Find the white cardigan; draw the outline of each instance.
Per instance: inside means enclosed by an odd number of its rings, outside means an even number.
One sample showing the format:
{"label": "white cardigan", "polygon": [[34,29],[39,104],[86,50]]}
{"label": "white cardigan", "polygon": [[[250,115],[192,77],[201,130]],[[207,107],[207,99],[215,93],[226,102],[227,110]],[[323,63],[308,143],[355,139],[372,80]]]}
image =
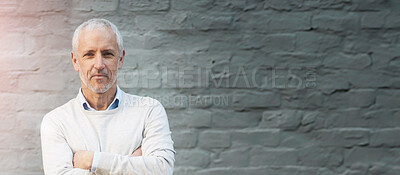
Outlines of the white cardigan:
{"label": "white cardigan", "polygon": [[[44,170],[46,175],[56,175],[69,174],[73,175],[88,174],[130,174],[134,175],[155,174],[173,174],[174,158],[175,153],[172,140],[167,117],[164,107],[157,100],[147,97],[142,97],[128,94],[122,91],[122,97],[118,108],[107,111],[87,111],[80,105],[79,100],[75,98],[45,115],[42,122],[41,129],[41,136],[43,163]],[[72,165],[73,153],[79,150],[86,150],[99,152],[98,163],[96,172],[75,168]],[[141,144],[143,156],[137,157],[129,157]]]}

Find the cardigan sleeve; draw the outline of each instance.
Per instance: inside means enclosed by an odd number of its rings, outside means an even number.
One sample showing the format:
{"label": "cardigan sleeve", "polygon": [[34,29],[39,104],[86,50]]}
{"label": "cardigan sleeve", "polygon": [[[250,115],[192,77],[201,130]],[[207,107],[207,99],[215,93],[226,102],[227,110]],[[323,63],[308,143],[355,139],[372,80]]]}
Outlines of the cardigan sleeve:
{"label": "cardigan sleeve", "polygon": [[100,175],[111,174],[127,174],[131,175],[154,174],[173,175],[174,157],[175,152],[173,147],[173,143],[166,113],[164,107],[158,101],[154,100],[156,104],[149,112],[145,122],[145,128],[143,132],[142,151],[143,156],[133,157],[103,152],[99,152],[99,161],[95,173]]}
{"label": "cardigan sleeve", "polygon": [[53,121],[51,117],[48,113],[43,119],[41,125],[41,142],[42,150],[43,166],[45,175],[87,175],[94,174],[86,170],[77,168],[73,168],[73,162],[72,164],[73,157],[73,153],[71,149],[65,139],[62,132],[61,128],[59,128],[55,121]]}

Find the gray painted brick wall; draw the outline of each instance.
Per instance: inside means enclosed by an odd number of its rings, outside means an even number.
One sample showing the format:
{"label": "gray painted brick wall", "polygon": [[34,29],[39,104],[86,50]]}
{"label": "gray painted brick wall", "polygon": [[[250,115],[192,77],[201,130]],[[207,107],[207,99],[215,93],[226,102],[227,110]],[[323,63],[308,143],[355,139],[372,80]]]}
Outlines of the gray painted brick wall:
{"label": "gray painted brick wall", "polygon": [[75,97],[80,85],[78,74],[73,70],[70,60],[71,40],[73,31],[77,25],[88,19],[96,17],[109,19],[119,27],[124,38],[127,57],[118,78],[119,86],[129,93],[154,97],[161,101],[166,107],[177,153],[174,173],[178,175],[266,174],[271,175],[335,175],[396,175],[400,169],[400,89],[400,1],[394,0],[133,0],[47,0],[41,1],[12,0],[0,2],[0,95],[1,99],[0,130],[0,174],[43,175],[42,168],[39,129],[41,120],[45,113]]}

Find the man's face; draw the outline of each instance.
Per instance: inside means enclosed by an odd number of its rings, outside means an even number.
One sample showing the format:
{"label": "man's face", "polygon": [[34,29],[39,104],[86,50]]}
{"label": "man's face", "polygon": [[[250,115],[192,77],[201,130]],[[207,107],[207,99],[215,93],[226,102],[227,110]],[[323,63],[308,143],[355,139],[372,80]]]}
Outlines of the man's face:
{"label": "man's face", "polygon": [[83,29],[80,34],[78,42],[78,47],[76,53],[72,52],[71,55],[75,70],[79,72],[80,77],[82,86],[84,88],[86,87],[92,91],[92,92],[100,94],[104,93],[116,84],[117,74],[117,70],[121,68],[122,66],[124,54],[125,53],[121,54],[121,58],[119,58],[118,44],[117,44],[115,35],[110,28],[98,28],[100,29],[89,30]]}

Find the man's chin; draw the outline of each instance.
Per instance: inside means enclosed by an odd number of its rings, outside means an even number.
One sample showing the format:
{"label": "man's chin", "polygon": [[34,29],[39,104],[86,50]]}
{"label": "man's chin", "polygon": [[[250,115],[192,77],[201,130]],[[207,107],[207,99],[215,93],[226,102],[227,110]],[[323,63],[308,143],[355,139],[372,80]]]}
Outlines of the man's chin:
{"label": "man's chin", "polygon": [[108,91],[111,87],[112,86],[107,85],[109,86],[104,86],[105,85],[101,86],[89,86],[88,88],[93,92],[99,94],[103,94]]}

